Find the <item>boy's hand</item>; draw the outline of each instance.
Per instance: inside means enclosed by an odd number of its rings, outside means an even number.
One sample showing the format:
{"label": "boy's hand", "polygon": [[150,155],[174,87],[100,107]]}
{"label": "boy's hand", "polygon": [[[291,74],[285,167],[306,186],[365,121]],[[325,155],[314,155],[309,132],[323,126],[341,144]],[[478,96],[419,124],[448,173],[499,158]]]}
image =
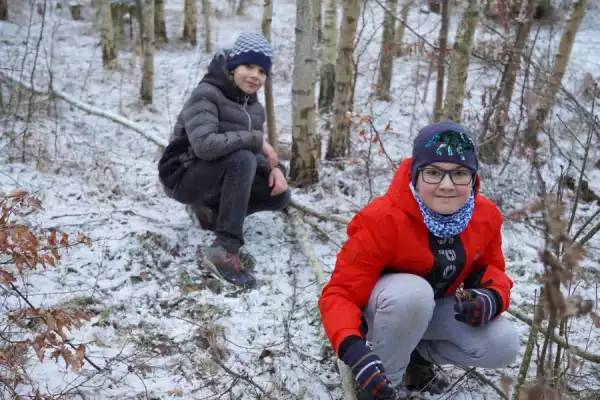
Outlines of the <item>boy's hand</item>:
{"label": "boy's hand", "polygon": [[278,168],[273,168],[269,175],[269,186],[272,190],[271,192],[271,196],[276,196],[284,192],[288,189],[288,185],[282,171]]}

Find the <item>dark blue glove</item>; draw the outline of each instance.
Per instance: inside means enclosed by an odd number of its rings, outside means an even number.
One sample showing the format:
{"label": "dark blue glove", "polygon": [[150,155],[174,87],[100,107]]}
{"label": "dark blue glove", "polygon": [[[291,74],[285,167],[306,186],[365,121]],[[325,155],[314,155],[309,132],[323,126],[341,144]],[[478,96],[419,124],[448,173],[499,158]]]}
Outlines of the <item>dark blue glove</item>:
{"label": "dark blue glove", "polygon": [[351,367],[353,375],[355,379],[365,392],[370,393],[376,400],[393,400],[396,396],[396,392],[388,380],[385,374],[385,370],[380,359],[366,344],[363,340],[356,340],[345,351],[342,359],[347,365]]}
{"label": "dark blue glove", "polygon": [[454,306],[454,310],[458,313],[454,316],[457,321],[463,322],[472,326],[483,326],[495,316],[499,310],[500,306],[500,299],[498,295],[494,290],[488,289],[466,289],[456,295],[457,302]]}

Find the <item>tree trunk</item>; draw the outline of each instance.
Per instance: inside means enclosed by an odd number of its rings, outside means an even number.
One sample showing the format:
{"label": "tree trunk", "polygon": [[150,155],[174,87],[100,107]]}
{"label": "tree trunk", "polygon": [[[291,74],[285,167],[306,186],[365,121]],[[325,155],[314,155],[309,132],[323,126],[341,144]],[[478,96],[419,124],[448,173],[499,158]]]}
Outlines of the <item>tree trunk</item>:
{"label": "tree trunk", "polygon": [[8,20],[8,5],[7,0],[0,0],[0,20]]}
{"label": "tree trunk", "polygon": [[571,14],[564,27],[560,42],[558,51],[555,57],[554,73],[549,77],[547,89],[541,101],[537,110],[537,118],[530,123],[527,128],[528,143],[535,145],[537,142],[537,134],[540,130],[553,104],[561,84],[562,79],[567,66],[575,38],[585,13],[586,0],[573,0],[571,10]]}
{"label": "tree trunk", "polygon": [[[268,140],[269,144],[278,152],[278,144],[276,132],[276,125],[273,92],[272,74],[271,72],[265,84],[265,102]],[[264,0],[264,6],[262,22],[261,26],[263,35],[271,43],[271,32],[273,8],[273,0]]]}
{"label": "tree trunk", "polygon": [[449,26],[449,0],[441,0],[441,24],[439,40],[439,48],[437,66],[437,73],[436,94],[434,112],[434,122],[440,121],[441,117],[442,108],[444,91],[445,65],[448,32]]}
{"label": "tree trunk", "polygon": [[81,11],[81,4],[71,4],[69,7],[72,20],[82,20]]}
{"label": "tree trunk", "polygon": [[292,104],[294,105],[292,113],[292,148],[290,174],[290,183],[296,186],[305,186],[318,182],[318,175],[317,166],[318,162],[316,134],[316,121],[314,95],[314,77],[317,73],[314,51],[314,31],[313,0],[297,0],[296,5],[295,51],[292,90]]}
{"label": "tree trunk", "polygon": [[245,0],[239,0],[238,7],[236,11],[236,15],[240,16],[244,16],[245,12]]}
{"label": "tree trunk", "polygon": [[314,0],[314,16],[315,14],[314,26],[316,42],[320,44],[323,42],[322,12],[322,8],[323,0]]}
{"label": "tree trunk", "polygon": [[331,111],[331,107],[334,100],[335,88],[335,69],[336,57],[337,35],[337,9],[336,0],[327,0],[325,14],[325,19],[323,33],[323,60],[320,73],[319,98],[318,102],[319,106],[319,110],[323,113]]}
{"label": "tree trunk", "polygon": [[210,18],[211,10],[211,5],[210,0],[202,0],[202,11],[204,19],[204,29],[205,49],[205,53],[211,54],[213,50],[212,48],[211,33],[211,22]]}
{"label": "tree trunk", "polygon": [[518,19],[515,40],[512,50],[506,63],[504,69],[500,84],[500,94],[498,107],[495,111],[494,122],[495,127],[493,133],[493,139],[490,139],[488,144],[483,146],[479,151],[486,163],[498,163],[504,142],[505,127],[505,123],[507,119],[513,92],[516,81],[516,77],[520,70],[521,64],[521,60],[526,42],[531,29],[533,18],[535,12],[537,0],[523,0],[521,10]]}
{"label": "tree trunk", "polygon": [[110,7],[109,0],[103,0],[99,5],[100,9],[101,25],[101,36],[102,58],[103,66],[107,67],[111,61],[117,58],[114,29]]}
{"label": "tree trunk", "polygon": [[164,0],[155,0],[155,12],[154,16],[155,32],[155,39],[157,40],[159,39],[165,42],[168,42],[165,19],[164,4]]}
{"label": "tree trunk", "polygon": [[346,117],[346,113],[350,110],[350,93],[352,84],[353,70],[353,53],[354,43],[360,11],[361,0],[345,0],[340,31],[340,44],[336,62],[335,73],[336,77],[332,128],[328,143],[326,154],[326,159],[330,160],[341,157],[345,157],[349,143],[349,122]]}
{"label": "tree trunk", "polygon": [[[394,56],[398,57],[402,56],[403,50],[402,46],[405,30],[405,26],[402,22],[398,21],[395,32],[394,46],[395,46],[394,52]],[[410,11],[410,7],[412,4],[412,0],[406,0],[402,7],[401,16],[401,20],[406,23]]]}
{"label": "tree trunk", "polygon": [[183,39],[185,42],[189,42],[192,46],[196,46],[197,42],[197,7],[196,0],[185,0],[184,7],[184,20]]}
{"label": "tree trunk", "polygon": [[387,0],[387,11],[385,11],[383,26],[382,38],[380,52],[380,61],[378,79],[376,87],[376,95],[379,99],[388,101],[391,100],[390,94],[393,66],[393,56],[395,33],[394,35],[395,18],[397,6],[397,0]]}
{"label": "tree trunk", "polygon": [[153,100],[154,70],[154,0],[140,0],[141,10],[141,26],[142,34],[141,38],[142,50],[142,77],[140,93],[141,100],[146,104],[151,104]]}
{"label": "tree trunk", "polygon": [[468,73],[468,68],[473,42],[474,36],[479,14],[479,0],[468,0],[467,4],[458,27],[455,42],[452,49],[451,63],[448,75],[448,80],[444,106],[442,114],[444,119],[450,119],[460,124],[464,98],[464,94]]}

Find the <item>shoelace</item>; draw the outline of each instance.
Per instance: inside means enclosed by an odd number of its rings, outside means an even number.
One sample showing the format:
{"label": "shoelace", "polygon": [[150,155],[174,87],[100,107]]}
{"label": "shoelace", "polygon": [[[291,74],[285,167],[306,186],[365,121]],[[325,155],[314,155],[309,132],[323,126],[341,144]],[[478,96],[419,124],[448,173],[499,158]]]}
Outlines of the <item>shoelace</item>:
{"label": "shoelace", "polygon": [[237,272],[241,272],[242,268],[241,262],[239,256],[236,254],[235,254],[231,253],[233,254],[228,254],[225,256],[225,260],[233,264]]}

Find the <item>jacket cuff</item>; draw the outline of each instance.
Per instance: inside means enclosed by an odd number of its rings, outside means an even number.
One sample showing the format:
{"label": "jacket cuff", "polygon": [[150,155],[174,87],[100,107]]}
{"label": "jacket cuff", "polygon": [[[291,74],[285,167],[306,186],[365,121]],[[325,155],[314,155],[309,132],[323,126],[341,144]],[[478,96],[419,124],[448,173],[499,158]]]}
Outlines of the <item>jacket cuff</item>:
{"label": "jacket cuff", "polygon": [[360,337],[355,335],[351,335],[343,339],[338,348],[338,357],[343,360],[344,355],[348,348],[353,344],[358,341],[364,341],[364,339]]}

